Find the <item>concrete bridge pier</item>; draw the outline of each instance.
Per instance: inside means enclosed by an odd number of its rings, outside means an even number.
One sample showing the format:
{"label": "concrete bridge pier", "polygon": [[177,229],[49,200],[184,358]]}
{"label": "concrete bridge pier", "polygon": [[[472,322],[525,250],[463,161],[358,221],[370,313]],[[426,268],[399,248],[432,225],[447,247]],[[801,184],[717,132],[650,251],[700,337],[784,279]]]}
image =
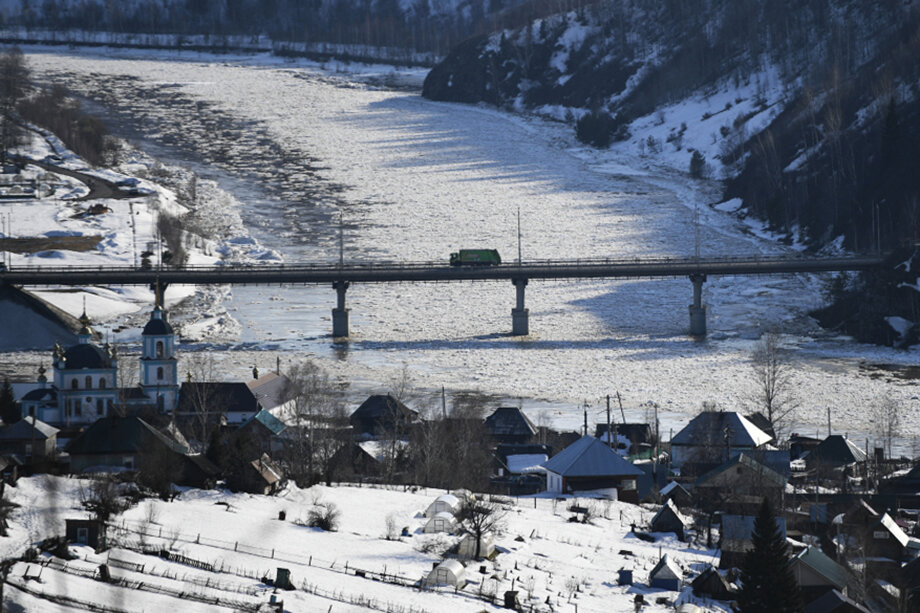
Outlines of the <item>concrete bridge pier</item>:
{"label": "concrete bridge pier", "polygon": [[528,279],[511,279],[516,289],[516,306],[512,311],[512,335],[517,336],[525,336],[529,334],[529,311],[525,307],[525,288],[528,283]]}
{"label": "concrete bridge pier", "polygon": [[706,310],[702,303],[702,285],[706,280],[706,275],[702,274],[693,274],[688,276],[693,284],[693,303],[689,306],[690,324],[690,334],[693,336],[706,336]]}
{"label": "concrete bridge pier", "polygon": [[337,281],[332,284],[337,293],[337,305],[332,311],[333,328],[332,337],[349,337],[349,309],[346,308],[345,302],[346,291],[350,284],[346,281]]}

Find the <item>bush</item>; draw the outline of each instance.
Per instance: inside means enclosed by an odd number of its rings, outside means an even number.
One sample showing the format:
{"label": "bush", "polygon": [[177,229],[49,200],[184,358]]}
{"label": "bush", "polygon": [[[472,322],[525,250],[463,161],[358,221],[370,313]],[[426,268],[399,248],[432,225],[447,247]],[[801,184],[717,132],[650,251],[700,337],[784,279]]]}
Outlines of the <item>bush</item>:
{"label": "bush", "polygon": [[576,124],[576,135],[579,141],[600,148],[606,148],[614,140],[621,140],[628,137],[625,127],[613,117],[606,113],[598,112],[591,112],[581,117]]}
{"label": "bush", "polygon": [[705,166],[705,158],[700,152],[695,150],[692,154],[690,159],[689,170],[691,177],[699,179],[703,177]]}
{"label": "bush", "polygon": [[313,507],[308,513],[307,526],[319,528],[325,531],[337,531],[340,516],[340,512],[337,506],[333,503],[322,503]]}

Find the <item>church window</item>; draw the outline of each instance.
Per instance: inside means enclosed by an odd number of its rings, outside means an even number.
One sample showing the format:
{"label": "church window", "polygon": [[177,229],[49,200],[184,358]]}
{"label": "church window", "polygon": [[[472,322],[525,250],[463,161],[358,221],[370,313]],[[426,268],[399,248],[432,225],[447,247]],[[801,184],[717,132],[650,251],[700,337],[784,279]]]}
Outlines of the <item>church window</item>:
{"label": "church window", "polygon": [[103,415],[104,411],[104,406],[103,399],[99,398],[98,400],[97,398],[97,414]]}
{"label": "church window", "polygon": [[88,375],[85,378],[85,385],[86,389],[92,389],[92,377]]}
{"label": "church window", "polygon": [[164,375],[164,371],[163,367],[158,367],[157,370],[157,378],[158,380],[162,380]]}
{"label": "church window", "polygon": [[162,358],[164,354],[164,345],[163,341],[157,341],[156,344],[156,357],[158,358]]}
{"label": "church window", "polygon": [[101,389],[105,389],[107,384],[106,385],[106,381],[104,378],[100,378],[99,384],[99,388]]}
{"label": "church window", "polygon": [[78,381],[75,377],[71,382],[71,388],[75,390],[78,389]]}

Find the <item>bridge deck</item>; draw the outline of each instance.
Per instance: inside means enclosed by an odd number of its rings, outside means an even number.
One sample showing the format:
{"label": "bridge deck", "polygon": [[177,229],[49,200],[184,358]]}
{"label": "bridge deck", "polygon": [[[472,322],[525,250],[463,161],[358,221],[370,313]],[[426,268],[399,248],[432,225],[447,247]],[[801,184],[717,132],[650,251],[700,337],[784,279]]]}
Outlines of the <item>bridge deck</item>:
{"label": "bridge deck", "polygon": [[26,286],[45,285],[144,285],[156,282],[171,284],[317,284],[341,281],[364,283],[509,280],[520,279],[629,278],[677,277],[693,275],[748,275],[866,270],[879,267],[884,261],[883,255],[829,257],[732,257],[530,261],[492,266],[449,266],[442,262],[347,262],[343,265],[326,263],[308,263],[202,266],[144,269],[128,267],[17,267],[0,272],[0,282]]}

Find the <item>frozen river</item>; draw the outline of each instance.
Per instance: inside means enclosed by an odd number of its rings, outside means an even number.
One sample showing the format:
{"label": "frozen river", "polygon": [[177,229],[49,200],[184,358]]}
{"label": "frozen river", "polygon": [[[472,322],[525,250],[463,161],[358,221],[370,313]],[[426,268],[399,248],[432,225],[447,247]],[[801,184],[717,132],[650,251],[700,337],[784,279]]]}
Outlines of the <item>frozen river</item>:
{"label": "frozen river", "polygon": [[[68,54],[30,51],[27,59],[42,81],[63,83],[101,107],[116,131],[167,162],[186,165],[230,191],[244,204],[242,215],[253,237],[292,260],[337,259],[341,215],[346,259],[447,260],[449,252],[468,247],[497,248],[507,260],[517,253],[517,213],[520,209],[524,258],[587,258],[691,255],[698,248],[703,255],[779,253],[785,248],[747,233],[734,218],[708,207],[718,199],[718,187],[653,167],[649,161],[586,149],[575,143],[571,127],[477,106],[436,103],[422,99],[415,88],[388,86],[419,75],[393,76],[386,70],[351,76],[266,58]],[[888,395],[904,406],[904,450],[920,432],[918,382],[873,369],[872,364],[916,365],[919,355],[858,344],[820,332],[806,312],[822,302],[820,276],[711,278],[704,286],[710,336],[700,343],[686,336],[691,288],[689,280],[531,282],[527,289],[531,337],[509,337],[514,290],[510,283],[355,285],[348,290],[352,336],[348,345],[334,345],[329,337],[334,293],[330,287],[235,287],[224,307],[242,326],[241,334],[220,344],[238,356],[226,360],[228,377],[243,377],[254,361],[271,368],[279,351],[286,361],[309,355],[361,393],[384,389],[406,367],[421,390],[473,390],[523,405],[534,414],[545,411],[560,425],[578,428],[586,400],[597,420],[604,396],[619,391],[633,418],[644,418],[642,404],[658,403],[664,430],[681,425],[708,400],[727,410],[753,409],[749,356],[755,339],[768,327],[784,332],[796,366],[798,428],[809,435],[825,425],[828,406],[837,429],[861,438],[871,430],[871,407]]]}

